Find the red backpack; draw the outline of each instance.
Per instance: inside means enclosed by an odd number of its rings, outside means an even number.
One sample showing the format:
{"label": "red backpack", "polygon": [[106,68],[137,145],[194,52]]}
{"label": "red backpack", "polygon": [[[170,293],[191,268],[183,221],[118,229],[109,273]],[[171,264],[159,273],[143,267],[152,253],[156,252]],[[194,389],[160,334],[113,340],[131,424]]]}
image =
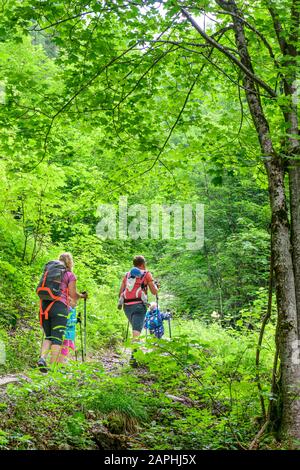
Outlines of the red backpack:
{"label": "red backpack", "polygon": [[147,273],[145,270],[141,277],[134,277],[130,275],[130,272],[126,273],[126,281],[125,288],[123,292],[124,299],[124,303],[130,303],[136,301],[140,301],[147,302],[147,287],[144,281]]}

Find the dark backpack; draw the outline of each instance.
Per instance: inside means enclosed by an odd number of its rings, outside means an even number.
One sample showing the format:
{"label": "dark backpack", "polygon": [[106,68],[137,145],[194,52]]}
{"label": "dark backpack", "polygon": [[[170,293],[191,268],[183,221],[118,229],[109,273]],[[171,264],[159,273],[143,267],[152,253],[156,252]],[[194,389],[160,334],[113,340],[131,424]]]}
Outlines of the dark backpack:
{"label": "dark backpack", "polygon": [[38,296],[43,300],[57,300],[61,297],[62,293],[60,289],[60,285],[66,272],[66,268],[64,264],[59,261],[50,261],[45,265],[43,274],[37,287],[36,291]]}
{"label": "dark backpack", "polygon": [[[48,313],[55,301],[60,301],[62,293],[60,287],[60,285],[67,270],[65,266],[62,262],[56,260],[48,262],[45,266],[43,274],[37,287],[36,292],[40,299],[40,320],[42,324],[42,315],[44,314],[46,319],[48,319]],[[52,301],[44,312],[42,308],[42,301],[45,300]]]}

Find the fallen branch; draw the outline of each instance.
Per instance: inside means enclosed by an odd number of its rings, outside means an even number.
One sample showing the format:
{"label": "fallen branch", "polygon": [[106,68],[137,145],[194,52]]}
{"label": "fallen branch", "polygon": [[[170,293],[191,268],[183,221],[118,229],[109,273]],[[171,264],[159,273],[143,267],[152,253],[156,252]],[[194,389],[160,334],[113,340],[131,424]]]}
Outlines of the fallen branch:
{"label": "fallen branch", "polygon": [[267,420],[259,431],[256,435],[255,437],[252,441],[249,447],[249,450],[256,450],[258,446],[259,442],[261,438],[264,434],[269,424],[269,420]]}

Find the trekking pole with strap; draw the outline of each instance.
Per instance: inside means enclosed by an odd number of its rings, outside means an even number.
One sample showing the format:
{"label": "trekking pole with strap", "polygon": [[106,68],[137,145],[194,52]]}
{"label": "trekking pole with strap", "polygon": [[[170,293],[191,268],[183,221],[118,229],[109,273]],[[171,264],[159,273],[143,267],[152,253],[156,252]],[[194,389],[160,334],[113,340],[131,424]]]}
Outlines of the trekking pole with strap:
{"label": "trekking pole with strap", "polygon": [[129,319],[128,321],[126,330],[125,341],[126,342],[127,341],[129,332]]}
{"label": "trekking pole with strap", "polygon": [[[84,349],[83,351],[84,361],[86,361],[86,346],[87,336],[86,332],[87,324],[87,310],[86,306],[87,300],[88,299],[84,298]],[[81,292],[84,294],[86,294],[86,292]]]}
{"label": "trekking pole with strap", "polygon": [[159,303],[158,298],[158,293],[156,293],[156,298],[157,312],[159,309],[159,304],[158,301]]}
{"label": "trekking pole with strap", "polygon": [[82,362],[84,362],[84,355],[83,344],[82,327],[82,322],[80,317],[80,313],[79,312],[78,318],[80,318],[79,324],[80,328],[80,332],[81,348],[81,354]]}
{"label": "trekking pole with strap", "polygon": [[[170,320],[172,319],[168,318],[168,323],[169,333],[169,337],[172,338],[171,331],[171,324]],[[159,308],[158,301],[158,294],[156,294],[156,297],[157,309]]]}
{"label": "trekking pole with strap", "polygon": [[42,353],[43,341],[44,343],[44,336],[45,334],[43,329],[41,344],[40,353],[40,357]]}
{"label": "trekking pole with strap", "polygon": [[[76,337],[77,339],[77,335],[76,333],[75,344],[75,358],[77,363],[78,361],[78,353],[77,344]],[[78,314],[76,317],[76,323],[81,323],[81,319],[80,317],[81,315],[79,311]],[[75,330],[76,332],[76,328],[75,326]]]}
{"label": "trekking pole with strap", "polygon": [[168,320],[169,332],[169,337],[172,338],[171,333],[171,319],[169,316]]}

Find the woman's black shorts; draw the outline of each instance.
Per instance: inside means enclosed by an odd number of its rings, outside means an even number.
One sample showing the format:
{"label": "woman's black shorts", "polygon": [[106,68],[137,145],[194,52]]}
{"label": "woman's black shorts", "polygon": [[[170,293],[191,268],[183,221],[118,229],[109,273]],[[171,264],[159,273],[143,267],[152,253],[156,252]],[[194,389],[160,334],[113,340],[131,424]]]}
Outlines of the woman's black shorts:
{"label": "woman's black shorts", "polygon": [[[56,301],[50,309],[48,315],[48,319],[47,321],[43,315],[42,320],[42,326],[45,333],[45,339],[51,340],[52,344],[61,345],[63,341],[67,323],[68,315],[68,310],[66,305],[60,301]],[[44,312],[51,302],[43,300],[42,306]]]}

